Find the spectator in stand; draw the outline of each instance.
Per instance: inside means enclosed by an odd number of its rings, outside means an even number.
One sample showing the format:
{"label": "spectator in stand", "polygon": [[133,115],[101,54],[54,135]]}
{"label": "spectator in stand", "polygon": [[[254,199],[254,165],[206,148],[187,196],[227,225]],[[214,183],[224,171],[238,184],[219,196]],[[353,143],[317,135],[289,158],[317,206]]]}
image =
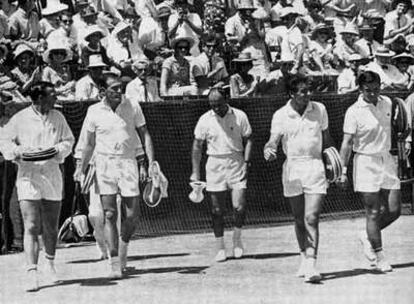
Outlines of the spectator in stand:
{"label": "spectator in stand", "polygon": [[40,36],[45,39],[47,39],[50,33],[56,30],[60,27],[60,20],[62,12],[68,9],[68,5],[62,4],[56,0],[49,0],[46,7],[42,9],[42,18],[39,23],[40,25]]}
{"label": "spectator in stand", "polygon": [[342,39],[338,39],[335,45],[334,53],[338,58],[341,62],[344,67],[348,61],[351,54],[359,54],[359,48],[355,44],[359,37],[359,31],[357,25],[353,22],[346,25],[340,32]]}
{"label": "spectator in stand", "polygon": [[376,51],[381,45],[378,41],[374,40],[374,33],[375,29],[370,25],[366,24],[360,27],[359,26],[359,31],[361,34],[361,38],[355,42],[355,45],[363,58],[367,58],[371,59],[373,58]]}
{"label": "spectator in stand", "polygon": [[6,14],[1,6],[0,7],[0,39],[2,39],[9,36],[9,26],[8,21],[9,23],[9,18]]}
{"label": "spectator in stand", "polygon": [[[272,19],[270,20],[271,28],[266,31],[265,38],[265,43],[269,49],[270,55],[270,62],[274,62],[278,59],[280,59],[281,51],[281,44],[284,36],[287,35],[287,29],[285,25],[281,24],[280,20],[276,20]],[[275,17],[270,17],[273,18]]]}
{"label": "spectator in stand", "polygon": [[237,58],[233,59],[234,67],[238,72],[230,76],[230,92],[231,98],[255,96],[257,92],[258,79],[252,76],[249,72],[252,67],[253,60],[251,57],[250,53],[241,53]]}
{"label": "spectator in stand", "polygon": [[360,72],[360,68],[363,63],[363,57],[358,54],[353,54],[349,56],[348,63],[349,61],[348,67],[342,70],[337,79],[338,94],[345,94],[357,92],[360,89],[357,83],[358,73]]}
{"label": "spectator in stand", "polygon": [[375,57],[375,60],[366,65],[365,71],[371,71],[376,73],[380,76],[381,84],[381,89],[386,90],[391,90],[395,88],[394,85],[395,79],[399,73],[398,69],[393,65],[391,64],[391,60],[395,53],[385,47],[381,47],[374,53]]}
{"label": "spectator in stand", "polygon": [[57,40],[55,41],[50,41],[47,49],[43,54],[43,60],[47,65],[42,71],[42,81],[48,82],[52,83],[55,87],[56,93],[59,100],[67,100],[73,101],[76,82],[73,80],[72,73],[70,67],[68,63],[72,58],[72,52],[68,45],[64,45],[62,41]]}
{"label": "spectator in stand", "polygon": [[25,98],[20,94],[18,84],[13,80],[13,76],[10,71],[7,65],[5,65],[5,60],[8,55],[8,49],[4,44],[0,44],[0,102],[14,101],[15,102],[26,102]]}
{"label": "spectator in stand", "polygon": [[283,22],[282,20],[282,16],[280,16],[281,13],[284,8],[288,7],[292,7],[296,10],[295,11],[302,15],[307,15],[307,11],[304,5],[304,1],[300,0],[280,0],[271,8],[271,12],[270,12],[272,20]]}
{"label": "spectator in stand", "polygon": [[81,61],[84,66],[89,66],[89,60],[90,56],[96,54],[100,55],[103,61],[107,65],[111,65],[111,61],[108,57],[106,49],[102,44],[101,41],[105,36],[101,28],[96,25],[92,25],[88,27],[88,28],[84,38],[87,43],[82,49],[81,54]]}
{"label": "spectator in stand", "polygon": [[142,20],[140,22],[138,30],[138,42],[142,50],[149,51],[155,54],[159,48],[165,45],[165,41],[168,40],[168,18],[171,13],[170,9],[165,7],[156,12],[156,17],[150,16],[142,16]]}
{"label": "spectator in stand", "polygon": [[228,81],[229,74],[228,73],[223,59],[219,56],[217,51],[218,45],[217,39],[213,36],[207,36],[202,42],[203,51],[198,57],[193,60],[193,73],[195,80],[197,84],[198,90],[199,95],[208,95],[211,88],[216,87],[223,87]]}
{"label": "spectator in stand", "polygon": [[137,14],[143,18],[145,17],[149,17],[153,18],[157,20],[158,18],[158,11],[155,4],[154,0],[133,0],[133,1],[135,5],[134,7]]}
{"label": "spectator in stand", "polygon": [[156,78],[150,75],[150,63],[148,59],[143,57],[134,62],[132,66],[133,71],[136,73],[137,77],[131,81],[127,84],[126,89],[125,95],[127,99],[131,101],[131,103],[136,104],[142,102],[157,102],[162,101],[159,95],[158,86]]}
{"label": "spectator in stand", "polygon": [[64,11],[61,16],[60,20],[60,24],[59,28],[51,32],[48,36],[47,40],[50,41],[57,39],[62,39],[66,40],[66,44],[70,45],[70,47],[72,50],[77,52],[77,39],[76,32],[73,26],[73,20],[72,13],[68,11]]}
{"label": "spectator in stand", "polygon": [[10,16],[9,21],[10,38],[14,41],[21,39],[22,40],[30,41],[37,45],[40,33],[39,17],[35,9],[35,4],[34,0],[18,0],[18,9]]}
{"label": "spectator in stand", "polygon": [[337,37],[340,37],[340,35],[343,30],[349,23],[353,22],[353,20],[358,14],[358,0],[334,0],[328,2],[325,6],[335,12],[333,20],[334,29]]}
{"label": "spectator in stand", "polygon": [[314,69],[323,73],[333,73],[333,69],[337,66],[337,59],[333,53],[332,38],[334,34],[330,26],[323,23],[321,23],[316,26],[312,32],[311,36],[311,40],[309,44],[309,53],[311,60]]}
{"label": "spectator in stand", "polygon": [[24,43],[20,43],[16,48],[13,53],[14,57],[14,61],[16,62],[16,67],[10,72],[13,76],[14,81],[19,85],[21,93],[25,95],[29,90],[32,84],[40,81],[41,75],[40,68],[36,67],[35,56],[35,51],[28,45]]}
{"label": "spectator in stand", "polygon": [[303,16],[308,23],[310,28],[310,30],[315,30],[314,29],[318,24],[326,22],[323,13],[323,9],[322,5],[319,0],[309,0],[311,1],[307,1],[306,7],[308,11],[308,14]]}
{"label": "spectator in stand", "polygon": [[291,72],[295,65],[295,60],[291,53],[287,55],[282,57],[276,62],[279,66],[279,68],[273,71],[271,71],[267,77],[265,82],[260,82],[258,86],[258,91],[261,95],[266,96],[282,94],[286,94],[288,92],[287,85],[292,74]]}
{"label": "spectator in stand", "polygon": [[98,100],[100,97],[100,90],[102,86],[102,75],[103,69],[107,67],[100,54],[93,54],[89,57],[87,66],[89,73],[76,82],[75,97],[76,101],[94,100]]}
{"label": "spectator in stand", "polygon": [[172,96],[193,95],[197,95],[197,87],[195,83],[190,82],[195,78],[189,74],[192,74],[190,61],[186,58],[189,54],[190,49],[194,44],[194,40],[190,37],[179,37],[171,40],[171,46],[174,50],[174,54],[163,62],[160,83],[160,92],[161,96]]}
{"label": "spectator in stand", "polygon": [[17,0],[1,0],[1,3],[0,3],[2,11],[4,11],[5,15],[8,17],[10,17],[18,8]]}
{"label": "spectator in stand", "polygon": [[373,39],[379,43],[379,44],[383,44],[385,18],[387,11],[387,9],[393,0],[361,0],[358,7],[360,12],[360,17],[363,19],[359,21],[365,26],[373,27]]}
{"label": "spectator in stand", "polygon": [[202,22],[199,15],[197,13],[193,13],[189,11],[189,5],[187,0],[175,0],[176,11],[171,14],[168,21],[169,35],[170,41],[178,37],[190,37],[194,42],[190,52],[192,56],[198,56],[200,53],[199,46],[199,38],[202,34]]}
{"label": "spectator in stand", "polygon": [[388,45],[392,43],[396,39],[401,36],[403,37],[411,33],[413,25],[414,19],[410,19],[406,16],[407,10],[412,7],[411,1],[407,0],[397,0],[393,2],[394,10],[386,14],[385,19],[384,44]]}
{"label": "spectator in stand", "polygon": [[393,87],[398,90],[410,90],[413,88],[414,80],[413,70],[408,68],[414,64],[414,57],[410,54],[406,53],[402,53],[393,57],[392,60],[393,64],[397,67],[399,73],[396,73],[394,79]]}

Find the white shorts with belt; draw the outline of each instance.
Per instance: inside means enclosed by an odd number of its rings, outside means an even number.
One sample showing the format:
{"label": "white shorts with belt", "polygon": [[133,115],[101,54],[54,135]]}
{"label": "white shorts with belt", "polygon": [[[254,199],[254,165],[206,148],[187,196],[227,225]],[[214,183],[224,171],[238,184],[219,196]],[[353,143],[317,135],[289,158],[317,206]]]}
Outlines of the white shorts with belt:
{"label": "white shorts with belt", "polygon": [[18,200],[40,200],[61,201],[62,199],[63,184],[62,173],[57,162],[52,160],[47,161],[33,162],[20,161],[18,165],[18,170],[16,184]]}
{"label": "white shorts with belt", "polygon": [[323,161],[321,159],[311,158],[294,158],[292,159],[288,159],[284,162],[282,180],[285,197],[291,197],[301,195],[305,193],[308,194],[326,194],[327,190],[327,183]]}
{"label": "white shorts with belt", "polygon": [[381,155],[368,155],[356,153],[354,156],[353,165],[353,176],[354,190],[357,192],[377,192],[381,189],[396,190],[400,189],[400,181],[398,177],[398,157],[390,154],[391,153],[385,153]]}
{"label": "white shorts with belt", "polygon": [[231,189],[242,189],[247,188],[247,182],[245,174],[243,170],[244,164],[244,157],[242,153],[234,153],[234,154],[223,156],[209,156],[207,161],[206,168],[206,191],[216,192],[225,191]]}
{"label": "white shorts with belt", "polygon": [[96,179],[98,191],[100,195],[113,195],[119,193],[123,196],[126,197],[138,196],[140,194],[139,187],[139,178],[137,162],[135,158],[126,158],[119,156],[97,154],[95,159],[96,169]]}

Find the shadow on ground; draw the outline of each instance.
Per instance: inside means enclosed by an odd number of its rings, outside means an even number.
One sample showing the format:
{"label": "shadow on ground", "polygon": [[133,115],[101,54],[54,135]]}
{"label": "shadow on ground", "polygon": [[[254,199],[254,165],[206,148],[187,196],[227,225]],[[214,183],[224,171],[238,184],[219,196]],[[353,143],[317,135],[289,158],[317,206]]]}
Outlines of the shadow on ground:
{"label": "shadow on ground", "polygon": [[[146,255],[142,255],[128,256],[128,261],[144,260],[151,259],[161,258],[176,257],[181,257],[190,255],[190,253],[172,253],[170,254],[160,254]],[[102,261],[101,259],[84,259],[80,260],[77,260],[65,262],[68,264],[77,264],[90,263],[94,263]]]}

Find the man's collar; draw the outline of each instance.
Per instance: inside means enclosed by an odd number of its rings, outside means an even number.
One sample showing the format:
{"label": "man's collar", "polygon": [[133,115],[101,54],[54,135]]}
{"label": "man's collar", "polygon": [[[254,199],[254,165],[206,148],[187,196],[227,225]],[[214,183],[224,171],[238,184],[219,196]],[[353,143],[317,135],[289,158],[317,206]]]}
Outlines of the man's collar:
{"label": "man's collar", "polygon": [[[227,103],[228,109],[226,113],[222,118],[223,118],[228,115],[231,114],[235,113],[234,112],[233,108],[229,105]],[[214,110],[211,109],[210,112],[211,110],[210,114],[213,116],[217,116],[220,117],[220,116],[216,114]]]}
{"label": "man's collar", "polygon": [[[300,116],[300,114],[293,108],[292,103],[292,99],[290,99],[287,103],[288,111],[288,115],[291,117]],[[307,113],[313,110],[313,104],[310,100],[302,116]]]}
{"label": "man's collar", "polygon": [[[356,103],[356,107],[357,106],[362,108],[363,107],[375,106],[374,104],[366,102],[364,99],[362,94],[360,94]],[[382,95],[378,97],[377,105],[383,101]]]}

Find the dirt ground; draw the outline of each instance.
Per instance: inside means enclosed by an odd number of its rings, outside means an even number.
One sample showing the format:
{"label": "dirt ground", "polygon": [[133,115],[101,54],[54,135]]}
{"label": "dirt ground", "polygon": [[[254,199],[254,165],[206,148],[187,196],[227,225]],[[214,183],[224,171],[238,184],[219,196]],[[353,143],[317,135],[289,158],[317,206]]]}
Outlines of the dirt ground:
{"label": "dirt ground", "polygon": [[[321,223],[321,240],[318,266],[324,277],[320,284],[308,284],[293,276],[300,262],[292,225],[267,228],[245,229],[243,236],[246,256],[239,260],[232,259],[218,264],[214,262],[214,240],[211,234],[178,235],[134,240],[130,245],[127,275],[121,280],[114,281],[106,278],[109,266],[106,261],[97,261],[97,251],[94,244],[88,243],[58,250],[56,260],[61,282],[56,284],[48,284],[42,276],[40,291],[33,293],[23,292],[25,262],[23,254],[0,256],[0,303],[78,303],[157,303],[210,303],[214,304],[227,303],[319,303],[363,303],[414,304],[414,216],[403,216],[383,233],[385,253],[395,270],[391,273],[382,274],[370,269],[365,260],[356,235],[364,226],[364,220],[360,218],[349,220],[326,221]],[[231,231],[225,234],[228,254],[231,255]],[[44,261],[41,256],[40,271]]]}

